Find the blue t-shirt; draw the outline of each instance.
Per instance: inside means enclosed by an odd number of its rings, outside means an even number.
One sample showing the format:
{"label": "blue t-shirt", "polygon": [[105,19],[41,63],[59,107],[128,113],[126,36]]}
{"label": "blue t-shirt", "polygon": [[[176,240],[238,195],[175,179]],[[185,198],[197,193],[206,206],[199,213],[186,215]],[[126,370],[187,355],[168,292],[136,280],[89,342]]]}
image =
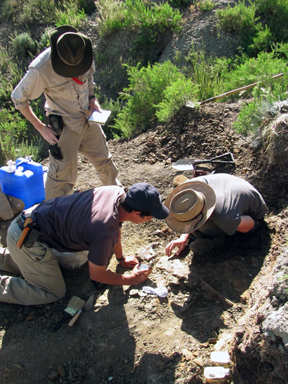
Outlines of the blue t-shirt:
{"label": "blue t-shirt", "polygon": [[33,220],[41,230],[42,242],[55,249],[61,252],[89,250],[88,256],[88,260],[94,264],[100,266],[106,266],[109,257],[114,245],[118,243],[120,226],[119,217],[119,199],[124,193],[123,189],[117,186],[105,186],[82,192],[49,200],[41,204],[32,212],[31,216]]}

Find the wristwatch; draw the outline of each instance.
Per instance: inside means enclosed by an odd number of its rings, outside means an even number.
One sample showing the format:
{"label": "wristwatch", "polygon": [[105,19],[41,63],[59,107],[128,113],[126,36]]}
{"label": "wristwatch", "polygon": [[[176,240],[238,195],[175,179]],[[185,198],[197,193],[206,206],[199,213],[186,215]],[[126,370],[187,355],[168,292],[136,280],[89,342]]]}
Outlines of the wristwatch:
{"label": "wristwatch", "polygon": [[94,95],[89,95],[88,99],[91,100],[96,98],[97,97],[93,94]]}

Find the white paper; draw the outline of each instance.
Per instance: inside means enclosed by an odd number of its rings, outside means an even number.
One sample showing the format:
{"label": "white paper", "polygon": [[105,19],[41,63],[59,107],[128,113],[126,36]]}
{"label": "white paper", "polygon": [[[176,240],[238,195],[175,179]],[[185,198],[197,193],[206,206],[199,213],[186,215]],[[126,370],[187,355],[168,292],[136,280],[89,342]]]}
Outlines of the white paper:
{"label": "white paper", "polygon": [[105,124],[111,113],[111,111],[107,110],[102,110],[102,113],[95,110],[96,111],[93,111],[89,119],[90,122],[94,122],[100,124]]}

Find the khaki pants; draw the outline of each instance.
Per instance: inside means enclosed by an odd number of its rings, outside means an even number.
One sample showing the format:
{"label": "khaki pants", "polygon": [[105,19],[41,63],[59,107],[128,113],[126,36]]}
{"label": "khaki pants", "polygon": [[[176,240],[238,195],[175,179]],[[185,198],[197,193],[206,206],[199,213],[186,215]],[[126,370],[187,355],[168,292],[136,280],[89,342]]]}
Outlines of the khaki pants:
{"label": "khaki pants", "polygon": [[83,128],[81,132],[77,133],[68,128],[65,124],[59,140],[58,146],[60,147],[63,156],[63,160],[58,160],[50,155],[50,161],[45,190],[46,190],[46,200],[70,194],[77,179],[77,166],[78,152],[84,155],[94,166],[103,185],[118,185],[117,177],[118,171],[112,160],[112,156],[108,149],[106,141],[106,137],[100,125],[96,124],[90,124],[83,117]]}
{"label": "khaki pants", "polygon": [[51,249],[46,245],[37,241],[30,249],[23,245],[21,249],[17,247],[16,243],[22,232],[17,224],[15,219],[8,228],[7,241],[8,248],[10,252],[0,256],[0,270],[5,270],[6,272],[22,274],[23,277],[14,277],[2,274],[0,277],[0,301],[13,304],[32,305],[51,303],[64,297],[66,292],[66,286],[58,263]]}

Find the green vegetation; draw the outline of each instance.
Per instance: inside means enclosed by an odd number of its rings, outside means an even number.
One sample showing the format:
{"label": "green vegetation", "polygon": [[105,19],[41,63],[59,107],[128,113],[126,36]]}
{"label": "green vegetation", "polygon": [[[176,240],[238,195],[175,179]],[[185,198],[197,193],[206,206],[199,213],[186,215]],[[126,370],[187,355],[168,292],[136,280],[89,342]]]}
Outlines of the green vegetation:
{"label": "green vegetation", "polygon": [[[139,58],[144,65],[148,64],[147,56],[149,51],[153,45],[157,45],[157,39],[162,36],[168,31],[178,32],[181,28],[181,21],[182,17],[178,9],[174,9],[166,2],[157,4],[153,2],[148,2],[141,0],[98,0],[97,4],[100,16],[98,29],[101,37],[104,38],[112,34],[115,34],[122,30],[133,30],[135,33],[133,47],[131,51],[131,56]],[[139,54],[139,49],[142,52]]]}
{"label": "green vegetation", "polygon": [[140,41],[146,33],[146,30],[157,31],[157,33],[163,33],[168,27],[177,32],[180,27],[181,15],[178,9],[173,10],[168,3],[163,2],[158,5],[155,3],[150,3],[139,0],[127,0],[123,1],[117,0],[98,0],[98,6],[100,15],[99,24],[99,31],[101,36],[104,37],[110,34],[116,33],[124,29],[132,29],[140,31]]}
{"label": "green vegetation", "polygon": [[238,4],[233,7],[229,5],[225,9],[215,11],[218,18],[218,26],[223,30],[227,32],[231,32],[241,36],[243,41],[243,47],[246,53],[250,56],[256,56],[260,51],[267,50],[271,50],[272,44],[288,42],[288,28],[287,24],[288,16],[288,4],[287,0],[257,0],[254,2],[250,1],[247,7],[244,0],[240,0]]}
{"label": "green vegetation", "polygon": [[[0,148],[6,159],[29,155],[34,155],[34,160],[39,161],[47,154],[46,144],[35,129],[14,109],[10,96],[12,91],[24,74],[30,61],[48,46],[48,30],[56,26],[69,24],[80,30],[88,15],[97,8],[98,33],[105,44],[112,35],[124,31],[131,31],[132,41],[129,61],[120,58],[118,64],[124,73],[117,80],[121,85],[126,78],[128,84],[114,101],[96,89],[101,106],[112,111],[107,124],[103,127],[108,139],[134,135],[146,130],[154,118],[164,122],[170,119],[188,100],[193,102],[196,108],[199,102],[249,84],[258,82],[256,86],[245,91],[244,95],[254,99],[243,107],[234,126],[236,130],[244,135],[257,134],[262,130],[263,120],[272,113],[275,102],[287,99],[288,81],[287,63],[288,55],[288,0],[256,0],[246,5],[245,0],[240,0],[237,5],[216,11],[220,30],[241,36],[241,45],[238,55],[232,58],[210,58],[192,48],[186,58],[181,57],[181,51],[176,56],[174,62],[154,63],[149,62],[149,52],[157,47],[163,36],[171,32],[177,33],[181,30],[183,8],[189,6],[188,12],[192,12],[196,9],[203,12],[210,11],[215,7],[216,1],[206,0],[193,2],[189,0],[169,0],[157,4],[148,0],[98,0],[96,3],[92,0],[3,0],[0,6],[0,22],[11,22],[19,32],[15,32],[9,38],[8,46],[0,47]],[[44,121],[43,97],[32,102],[32,107],[38,117]],[[95,52],[96,62],[102,71],[109,58],[105,51]],[[272,81],[272,76],[283,72],[282,77]],[[242,94],[234,93],[229,100],[240,98]],[[229,101],[227,96],[220,101]]]}
{"label": "green vegetation", "polygon": [[169,60],[161,65],[157,63],[153,66],[144,67],[140,68],[139,64],[135,67],[127,66],[129,82],[129,87],[125,88],[121,98],[128,101],[117,117],[115,127],[121,131],[125,136],[145,131],[152,118],[156,115],[160,121],[165,121],[170,117],[189,100],[193,98],[195,91],[190,80],[186,80],[183,74]]}

